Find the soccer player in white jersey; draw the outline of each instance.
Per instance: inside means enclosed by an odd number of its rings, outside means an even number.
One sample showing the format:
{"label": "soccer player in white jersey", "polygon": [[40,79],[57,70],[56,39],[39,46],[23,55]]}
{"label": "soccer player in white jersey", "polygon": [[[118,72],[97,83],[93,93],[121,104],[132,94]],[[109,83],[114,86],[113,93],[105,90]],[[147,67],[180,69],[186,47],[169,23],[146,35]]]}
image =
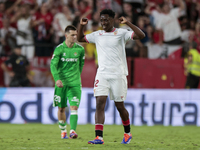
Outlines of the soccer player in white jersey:
{"label": "soccer player in white jersey", "polygon": [[127,29],[115,28],[114,25],[114,19],[115,13],[109,9],[105,9],[100,12],[100,22],[102,26],[103,30],[99,30],[91,33],[91,34],[84,35],[83,30],[84,27],[88,22],[86,18],[81,18],[78,35],[78,41],[81,42],[95,43],[96,44],[98,59],[98,65],[99,65],[95,79],[94,88],[94,95],[96,98],[95,126],[96,137],[93,141],[88,141],[88,144],[104,144],[103,137],[103,126],[105,118],[105,114],[104,110],[108,93],[111,100],[114,100],[115,104],[119,113],[121,117],[124,128],[124,137],[121,143],[124,144],[129,144],[132,137],[130,131],[130,127],[129,114],[124,105],[124,100],[126,99],[127,89],[127,81],[126,76],[128,75],[128,71],[127,67],[125,49],[125,45],[128,40],[135,39],[141,39],[145,37],[145,34],[137,27],[130,22],[124,17],[120,17],[119,19],[122,24],[127,24],[133,31],[128,31]]}

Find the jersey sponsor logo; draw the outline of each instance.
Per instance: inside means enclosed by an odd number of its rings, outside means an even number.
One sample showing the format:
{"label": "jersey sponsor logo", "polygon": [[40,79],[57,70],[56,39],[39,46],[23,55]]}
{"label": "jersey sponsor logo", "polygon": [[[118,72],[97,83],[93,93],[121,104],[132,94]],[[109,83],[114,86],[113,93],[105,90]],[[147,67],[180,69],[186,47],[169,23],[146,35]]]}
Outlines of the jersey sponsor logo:
{"label": "jersey sponsor logo", "polygon": [[115,30],[114,35],[117,35],[118,32],[116,31]]}
{"label": "jersey sponsor logo", "polygon": [[79,104],[79,99],[76,97],[72,97],[74,98],[70,101],[78,102]]}
{"label": "jersey sponsor logo", "polygon": [[56,104],[61,102],[61,97],[57,95],[54,95],[54,100],[56,103]]}
{"label": "jersey sponsor logo", "polygon": [[65,62],[63,61],[70,62],[77,62],[78,60],[78,58],[61,58],[61,61]]}
{"label": "jersey sponsor logo", "polygon": [[77,56],[77,52],[75,52],[74,55]]}
{"label": "jersey sponsor logo", "polygon": [[99,33],[99,35],[102,35],[104,33]]}
{"label": "jersey sponsor logo", "polygon": [[63,53],[63,56],[66,56],[66,53]]}

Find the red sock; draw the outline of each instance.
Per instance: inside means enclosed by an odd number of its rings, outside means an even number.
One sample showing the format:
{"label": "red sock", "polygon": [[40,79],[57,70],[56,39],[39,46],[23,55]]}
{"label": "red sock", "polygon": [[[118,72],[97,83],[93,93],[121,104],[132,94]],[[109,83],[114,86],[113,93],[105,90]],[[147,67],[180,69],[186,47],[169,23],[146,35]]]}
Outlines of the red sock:
{"label": "red sock", "polygon": [[128,119],[127,121],[123,121],[122,119],[122,121],[124,128],[124,132],[126,133],[130,133],[130,120]]}
{"label": "red sock", "polygon": [[103,124],[96,124],[95,127],[96,138],[98,136],[103,137]]}

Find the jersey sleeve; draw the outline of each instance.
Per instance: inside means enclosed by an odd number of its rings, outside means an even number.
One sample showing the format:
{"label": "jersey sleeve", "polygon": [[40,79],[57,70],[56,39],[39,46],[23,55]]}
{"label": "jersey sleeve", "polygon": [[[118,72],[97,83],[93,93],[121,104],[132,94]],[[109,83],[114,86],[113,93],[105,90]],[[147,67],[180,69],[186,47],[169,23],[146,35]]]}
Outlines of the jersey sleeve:
{"label": "jersey sleeve", "polygon": [[180,8],[173,8],[170,12],[171,14],[177,18],[181,16],[181,13]]}
{"label": "jersey sleeve", "polygon": [[51,72],[55,81],[55,82],[60,79],[58,72],[58,68],[57,70],[58,66],[58,65],[60,57],[60,52],[59,48],[56,48],[53,54],[50,65]]}
{"label": "jersey sleeve", "polygon": [[125,42],[126,42],[132,39],[133,41],[133,38],[134,32],[131,30],[126,29],[124,30],[125,34],[124,39],[125,37]]}
{"label": "jersey sleeve", "polygon": [[92,33],[84,35],[86,36],[84,37],[87,43],[95,43],[95,32],[92,32]]}
{"label": "jersey sleeve", "polygon": [[158,20],[157,24],[155,24],[157,30],[158,28],[158,30],[162,29],[163,25],[162,20],[162,18]]}
{"label": "jersey sleeve", "polygon": [[80,75],[82,73],[83,65],[84,67],[85,57],[85,51],[83,47],[81,53],[79,60],[80,64],[79,62],[80,68]]}

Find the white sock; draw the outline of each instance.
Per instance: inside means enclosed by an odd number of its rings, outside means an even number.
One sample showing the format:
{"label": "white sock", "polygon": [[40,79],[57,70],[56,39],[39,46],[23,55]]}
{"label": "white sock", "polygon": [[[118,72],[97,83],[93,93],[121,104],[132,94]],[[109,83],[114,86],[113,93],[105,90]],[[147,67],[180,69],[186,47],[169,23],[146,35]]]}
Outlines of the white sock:
{"label": "white sock", "polygon": [[104,138],[99,136],[99,139],[102,140],[104,140],[102,139]]}
{"label": "white sock", "polygon": [[130,131],[129,133],[125,133],[128,134],[130,136],[131,135]]}
{"label": "white sock", "polygon": [[61,130],[61,133],[66,132],[67,132],[66,128],[65,130]]}
{"label": "white sock", "polygon": [[70,132],[71,133],[75,130],[71,129]]}

